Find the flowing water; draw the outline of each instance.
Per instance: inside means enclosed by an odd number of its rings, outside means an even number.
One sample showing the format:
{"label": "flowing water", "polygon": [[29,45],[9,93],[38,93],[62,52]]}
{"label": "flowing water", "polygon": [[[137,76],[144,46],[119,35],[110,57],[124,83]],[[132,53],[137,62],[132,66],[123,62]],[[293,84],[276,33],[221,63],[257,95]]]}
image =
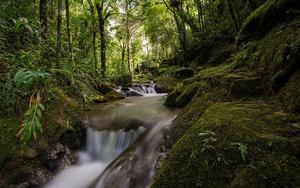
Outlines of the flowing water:
{"label": "flowing water", "polygon": [[77,165],[61,172],[50,182],[44,188],[121,188],[148,187],[151,183],[153,179],[158,160],[161,154],[161,150],[160,146],[163,138],[164,131],[170,126],[172,121],[175,117],[176,113],[167,109],[163,105],[165,94],[156,94],[153,85],[134,85],[125,91],[133,91],[142,95],[141,97],[129,97],[125,99],[107,104],[96,105],[92,106],[90,111],[86,115],[84,122],[87,126],[87,142],[85,150],[78,152],[79,160]]}

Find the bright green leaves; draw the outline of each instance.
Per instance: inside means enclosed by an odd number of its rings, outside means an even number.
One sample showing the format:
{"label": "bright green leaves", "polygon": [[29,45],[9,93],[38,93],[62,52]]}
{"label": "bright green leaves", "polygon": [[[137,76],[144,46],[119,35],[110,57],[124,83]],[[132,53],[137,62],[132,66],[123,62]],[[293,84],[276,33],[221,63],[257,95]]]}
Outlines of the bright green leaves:
{"label": "bright green leaves", "polygon": [[19,132],[17,135],[17,136],[21,136],[21,140],[25,143],[27,143],[33,135],[34,139],[36,139],[38,134],[43,132],[42,125],[42,112],[45,108],[44,107],[40,102],[36,102],[36,103],[31,104],[29,108],[25,113],[24,115],[24,119],[21,130]]}
{"label": "bright green leaves", "polygon": [[31,90],[29,89],[33,86],[39,86],[40,84],[44,84],[44,81],[51,76],[49,73],[45,72],[35,71],[27,70],[23,68],[24,69],[20,69],[16,74],[14,78],[14,80],[17,86],[22,88],[26,91]]}
{"label": "bright green leaves", "polygon": [[24,69],[20,69],[16,74],[14,78],[17,87],[22,88],[26,92],[32,93],[30,97],[29,109],[25,113],[23,122],[21,126],[21,129],[17,135],[21,137],[21,139],[25,144],[29,141],[32,136],[36,139],[38,134],[43,132],[42,127],[42,111],[44,111],[44,107],[41,102],[41,88],[45,88],[45,84],[47,80],[51,75],[47,72],[35,71]]}

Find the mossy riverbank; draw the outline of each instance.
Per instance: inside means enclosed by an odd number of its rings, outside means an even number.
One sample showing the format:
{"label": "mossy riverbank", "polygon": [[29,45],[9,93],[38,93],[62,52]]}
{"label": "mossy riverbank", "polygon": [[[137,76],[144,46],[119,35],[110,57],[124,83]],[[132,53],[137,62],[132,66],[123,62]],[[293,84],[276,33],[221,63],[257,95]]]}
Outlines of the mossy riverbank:
{"label": "mossy riverbank", "polygon": [[[183,111],[174,122],[166,137],[165,146],[168,150],[166,158],[158,171],[152,187],[236,187],[240,188],[273,187],[300,187],[300,126],[299,103],[299,61],[300,19],[298,14],[292,14],[290,9],[299,7],[298,1],[275,1],[269,0],[250,15],[242,26],[235,51],[225,61],[207,65],[199,63],[193,77],[180,81],[169,94],[165,104],[170,107],[181,107]],[[281,13],[278,18],[272,20],[272,15],[277,12]],[[207,59],[216,59],[213,54]],[[258,29],[254,33],[251,28]],[[228,48],[233,48],[229,44]]]}

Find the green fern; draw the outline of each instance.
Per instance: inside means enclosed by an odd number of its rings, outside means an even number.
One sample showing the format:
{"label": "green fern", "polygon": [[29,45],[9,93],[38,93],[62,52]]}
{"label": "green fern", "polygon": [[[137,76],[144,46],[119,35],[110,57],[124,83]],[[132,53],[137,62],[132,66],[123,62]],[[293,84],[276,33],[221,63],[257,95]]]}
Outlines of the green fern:
{"label": "green fern", "polygon": [[40,103],[36,103],[31,105],[24,115],[24,119],[21,130],[19,131],[18,136],[21,136],[21,140],[25,143],[27,143],[30,139],[33,136],[36,140],[38,132],[39,133],[43,133],[42,124],[42,111],[44,110],[44,106]]}
{"label": "green fern", "polygon": [[45,86],[46,81],[51,75],[46,72],[35,71],[24,69],[20,69],[16,74],[14,78],[17,87],[24,89],[26,93],[27,92],[31,93],[30,100],[29,108],[24,115],[24,120],[22,124],[21,128],[17,135],[22,138],[21,139],[25,144],[29,141],[32,136],[36,139],[38,134],[43,132],[42,125],[42,111],[45,109],[41,102],[41,92]]}
{"label": "green fern", "polygon": [[17,87],[23,87],[24,89],[28,91],[33,84],[37,85],[42,84],[43,84],[45,80],[51,76],[49,73],[45,72],[36,71],[28,70],[24,68],[21,68],[16,74],[14,78],[15,84],[16,82]]}

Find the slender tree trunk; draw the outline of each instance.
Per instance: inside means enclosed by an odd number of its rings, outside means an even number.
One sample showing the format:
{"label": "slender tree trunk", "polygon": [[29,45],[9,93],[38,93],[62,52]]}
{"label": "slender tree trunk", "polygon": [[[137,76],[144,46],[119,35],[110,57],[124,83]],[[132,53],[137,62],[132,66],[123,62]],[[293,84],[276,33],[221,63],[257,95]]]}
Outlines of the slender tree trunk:
{"label": "slender tree trunk", "polygon": [[126,11],[126,40],[127,56],[127,62],[129,74],[132,75],[131,66],[130,48],[130,36],[129,21],[129,4],[128,0],[126,0],[125,13]]}
{"label": "slender tree trunk", "polygon": [[199,26],[203,32],[204,28],[204,24],[203,9],[201,0],[196,0],[197,9],[198,13],[196,14],[198,14],[198,18]]}
{"label": "slender tree trunk", "polygon": [[186,41],[186,37],[185,30],[184,26],[181,24],[179,19],[175,12],[173,14],[177,29],[179,38],[179,40],[184,51],[187,49]]}
{"label": "slender tree trunk", "polygon": [[47,40],[48,36],[48,32],[47,15],[47,0],[40,0],[39,9],[40,25],[41,35],[44,40]]}
{"label": "slender tree trunk", "polygon": [[235,3],[231,0],[226,0],[227,2],[228,9],[230,13],[233,23],[234,23],[235,31],[238,32],[240,27],[239,18],[238,13],[237,15],[236,10]]}
{"label": "slender tree trunk", "polygon": [[47,0],[40,0],[39,8],[40,26],[42,40],[45,42],[45,49],[44,47],[42,54],[43,52],[43,56],[47,61],[47,65],[49,65],[50,59],[50,54],[48,50],[46,45],[49,43],[47,43],[48,37],[48,30],[47,13]]}
{"label": "slender tree trunk", "polygon": [[62,0],[58,0],[58,7],[57,24],[57,44],[56,48],[57,58],[57,66],[60,63],[61,59],[61,33],[62,17]]}
{"label": "slender tree trunk", "polygon": [[121,64],[122,62],[121,66],[122,64],[122,69],[125,70],[125,54],[126,46],[124,41],[123,40],[121,47],[122,51],[121,58]]}
{"label": "slender tree trunk", "polygon": [[69,51],[72,63],[73,62],[74,62],[73,50],[72,43],[72,38],[70,28],[70,17],[69,4],[69,0],[65,0],[66,12],[66,19],[67,29],[68,39]]}
{"label": "slender tree trunk", "polygon": [[92,17],[92,22],[93,32],[92,30],[93,35],[92,37],[93,43],[92,41],[93,48],[94,64],[95,77],[98,78],[98,67],[97,69],[98,63],[97,53],[96,44],[96,25],[95,12],[94,7],[91,1],[92,0],[87,0],[89,4],[90,8],[91,15]]}
{"label": "slender tree trunk", "polygon": [[101,73],[103,78],[105,78],[106,68],[106,49],[105,32],[105,19],[103,13],[103,3],[102,1],[100,5],[100,3],[96,3],[97,13],[98,11],[99,24],[100,40],[101,58]]}

